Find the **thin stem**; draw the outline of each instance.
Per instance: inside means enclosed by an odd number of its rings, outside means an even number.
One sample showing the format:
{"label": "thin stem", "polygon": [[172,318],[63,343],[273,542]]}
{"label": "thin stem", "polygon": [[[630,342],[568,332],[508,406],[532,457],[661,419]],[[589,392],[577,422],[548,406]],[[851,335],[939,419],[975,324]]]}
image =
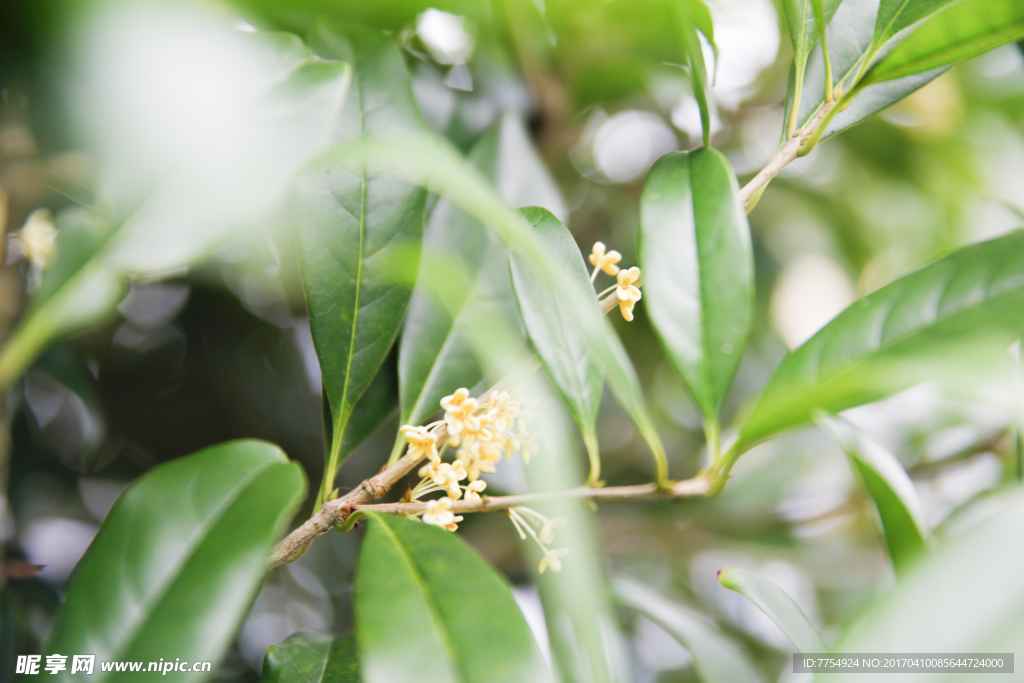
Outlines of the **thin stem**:
{"label": "thin stem", "polygon": [[323,473],[321,486],[316,503],[315,509],[319,508],[325,501],[330,499],[334,491],[334,483],[339,463],[340,453],[342,445],[345,426],[336,424],[332,436],[332,441],[328,459]]}
{"label": "thin stem", "polygon": [[598,441],[596,435],[592,433],[590,434],[584,434],[583,439],[590,463],[590,472],[587,481],[587,486],[597,487],[602,485],[600,478],[601,465]]}
{"label": "thin stem", "polygon": [[829,54],[825,44],[825,34],[823,30],[821,34],[821,39],[824,57],[825,71],[825,85],[824,102],[831,103],[834,98],[833,72]]}
{"label": "thin stem", "polygon": [[402,452],[406,445],[406,442],[403,435],[399,433],[396,438],[396,440],[388,459],[387,464],[390,468],[401,456]]}
{"label": "thin stem", "polygon": [[787,125],[786,138],[788,140],[794,137],[797,132],[797,127],[801,106],[803,81],[804,79],[805,63],[796,65],[794,76],[794,83],[793,100]]}
{"label": "thin stem", "polygon": [[591,275],[590,280],[591,283],[595,283],[597,275],[600,270],[600,266],[595,266]]}
{"label": "thin stem", "polygon": [[834,111],[838,104],[835,102],[822,105],[814,116],[797,132],[795,136],[789,139],[767,165],[750,181],[741,189],[738,196],[748,213],[753,209],[768,183],[778,175],[785,167],[799,156],[808,136],[817,132],[820,139],[819,125],[827,118],[831,119],[830,112]]}

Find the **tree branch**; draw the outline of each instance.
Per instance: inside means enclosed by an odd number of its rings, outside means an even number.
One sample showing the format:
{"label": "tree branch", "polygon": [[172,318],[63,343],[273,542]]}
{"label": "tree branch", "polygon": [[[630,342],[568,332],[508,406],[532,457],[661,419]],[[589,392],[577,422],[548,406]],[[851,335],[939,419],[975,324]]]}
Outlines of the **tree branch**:
{"label": "tree branch", "polygon": [[[466,513],[499,511],[555,498],[568,498],[598,501],[621,500],[667,500],[705,495],[711,489],[707,478],[700,475],[691,479],[675,482],[669,490],[658,489],[654,483],[628,486],[594,488],[585,486],[563,491],[529,493],[505,496],[491,497],[483,496],[480,500],[468,501],[464,499],[452,502],[451,510],[455,513]],[[428,505],[424,500],[415,502],[356,505],[353,509],[407,515],[416,514],[426,511]]]}
{"label": "tree branch", "polygon": [[829,102],[822,105],[816,114],[810,119],[790,138],[764,168],[739,191],[739,198],[748,214],[753,209],[767,185],[782,170],[790,163],[801,155],[801,148],[813,135],[835,104],[834,102]]}
{"label": "tree branch", "polygon": [[[424,458],[404,456],[389,467],[385,466],[376,474],[345,495],[327,502],[309,519],[286,536],[275,548],[268,561],[268,570],[283,564],[297,560],[315,539],[329,531],[334,525],[344,521],[355,509],[359,509],[382,497],[397,483],[414,469]],[[493,391],[501,391],[541,367],[540,361],[535,354],[525,361],[514,371],[482,395],[484,399]],[[616,487],[608,489],[574,489],[563,494],[575,497],[586,497],[598,500],[616,496],[616,491],[631,491],[639,487]],[[606,314],[618,305],[617,293],[613,292],[598,302],[602,312]],[[375,505],[369,509],[382,509],[390,505],[420,506],[416,510],[425,509],[425,503]],[[448,437],[446,426],[442,425],[437,434],[437,441],[442,444]],[[580,491],[613,492],[600,496],[583,496]],[[640,486],[648,493],[657,491],[654,484]],[[679,482],[673,488],[680,487],[680,492],[687,488],[687,482]],[[518,498],[518,496],[487,499],[492,501]],[[492,502],[487,509],[507,509],[494,507]],[[466,502],[457,501],[456,506]],[[672,497],[666,493],[661,497]],[[677,495],[699,495],[681,493]],[[535,494],[549,496],[553,494]]]}

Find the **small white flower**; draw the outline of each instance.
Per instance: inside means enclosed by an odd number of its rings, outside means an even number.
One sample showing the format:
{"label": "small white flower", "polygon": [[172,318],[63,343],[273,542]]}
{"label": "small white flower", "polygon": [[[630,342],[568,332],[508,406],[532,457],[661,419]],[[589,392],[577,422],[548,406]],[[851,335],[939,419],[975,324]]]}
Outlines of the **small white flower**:
{"label": "small white flower", "polygon": [[435,461],[439,458],[436,441],[436,436],[428,431],[425,427],[420,427],[409,425],[403,425],[399,430],[409,445],[406,455],[414,457],[425,457]]}
{"label": "small white flower", "polygon": [[609,275],[615,276],[619,272],[619,268],[616,264],[620,261],[622,257],[620,253],[614,250],[610,251],[606,253],[606,246],[601,242],[595,242],[592,248],[592,252],[588,257],[591,264]]}
{"label": "small white flower", "polygon": [[554,529],[564,526],[567,521],[563,518],[555,518],[553,519],[544,519],[541,530],[539,534],[539,540],[545,544],[549,544],[553,542],[554,538]]}
{"label": "small white flower", "polygon": [[461,407],[464,402],[469,398],[469,390],[465,388],[460,388],[451,395],[445,397],[440,400],[440,407],[446,411],[455,410]]}
{"label": "small white flower", "polygon": [[457,523],[463,520],[463,516],[457,516],[450,510],[453,502],[449,497],[443,497],[435,500],[431,500],[427,502],[427,508],[422,517],[423,522],[431,525],[438,526],[454,532],[457,528]]}
{"label": "small white flower", "polygon": [[520,411],[520,406],[507,391],[493,394],[488,401],[487,412],[488,419],[496,432],[502,434],[508,432],[512,427]]}
{"label": "small white flower", "polygon": [[542,575],[549,566],[552,571],[558,573],[561,569],[561,564],[560,559],[568,554],[569,550],[565,548],[560,549],[553,549],[547,550],[540,561],[538,570]]}
{"label": "small white flower", "polygon": [[479,494],[486,488],[486,482],[482,480],[472,481],[465,489],[465,500],[468,502],[476,502],[482,499]]}
{"label": "small white flower", "polygon": [[449,471],[451,470],[451,464],[440,461],[440,459],[436,459],[423,466],[419,471],[419,476],[431,479],[435,485],[440,486],[447,485]]}
{"label": "small white flower", "polygon": [[41,270],[55,253],[57,231],[53,223],[50,209],[41,208],[32,212],[19,232],[18,237],[23,253],[33,266]]}

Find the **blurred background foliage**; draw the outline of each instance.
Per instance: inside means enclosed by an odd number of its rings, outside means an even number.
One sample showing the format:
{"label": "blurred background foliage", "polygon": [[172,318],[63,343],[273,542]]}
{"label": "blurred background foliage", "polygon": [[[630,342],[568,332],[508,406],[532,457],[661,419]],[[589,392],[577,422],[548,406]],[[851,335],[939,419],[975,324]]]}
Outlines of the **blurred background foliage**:
{"label": "blurred background foliage", "polygon": [[[323,468],[319,369],[309,332],[292,237],[283,214],[271,214],[195,265],[160,278],[132,281],[114,316],[50,348],[31,368],[9,402],[0,534],[4,547],[0,680],[9,680],[14,653],[39,652],[67,578],[119,492],[134,478],[159,463],[228,439],[255,436],[278,444],[317,481]],[[666,0],[540,0],[438,1],[239,0],[197,5],[241,31],[284,30],[303,37],[318,16],[375,26],[401,45],[426,124],[465,151],[508,111],[522,118],[557,185],[569,227],[585,252],[599,239],[636,263],[637,208],[643,179],[654,160],[669,151],[700,146],[700,118]],[[781,357],[855,299],[962,245],[995,236],[1019,225],[1024,214],[1024,57],[1011,45],[954,68],[895,106],[825,143],[781,173],[752,214],[758,289],[754,336],[725,409],[725,424],[758,392]],[[598,510],[599,532],[610,574],[635,577],[716,620],[750,655],[767,681],[787,675],[789,642],[750,602],[718,585],[714,572],[727,565],[755,568],[790,593],[827,638],[835,636],[871,597],[894,580],[872,507],[839,447],[815,429],[786,434],[742,458],[721,498],[672,504],[606,504]],[[83,114],[69,95],[77,72],[72,46],[92,4],[48,0],[0,6],[0,222],[11,235],[40,207],[56,214],[97,201],[102,162],[83,139]],[[1015,411],[1004,396],[924,385],[847,416],[895,452],[910,472],[930,522],[940,535],[959,533],[996,490],[1021,475],[1014,440]],[[790,53],[780,7],[771,0],[708,0],[715,26],[712,144],[727,155],[741,179],[761,169],[779,145]],[[296,563],[277,570],[262,590],[217,680],[257,680],[266,648],[299,629],[350,630],[350,582],[358,533],[328,535]],[[677,479],[697,473],[705,455],[699,416],[656,343],[641,301],[634,324],[614,321],[643,380]],[[469,517],[460,533],[517,585],[515,593],[532,624],[543,624],[531,564],[510,525],[499,515]],[[626,614],[632,666],[639,681],[695,681],[691,655],[655,623]],[[598,420],[605,481],[613,485],[651,480],[649,455],[628,419],[607,399]],[[0,332],[7,332],[23,306],[28,270],[11,239],[0,275]],[[375,471],[387,460],[397,414],[346,461],[337,484],[344,491]],[[462,17],[470,41],[452,42],[424,19],[431,8]]]}

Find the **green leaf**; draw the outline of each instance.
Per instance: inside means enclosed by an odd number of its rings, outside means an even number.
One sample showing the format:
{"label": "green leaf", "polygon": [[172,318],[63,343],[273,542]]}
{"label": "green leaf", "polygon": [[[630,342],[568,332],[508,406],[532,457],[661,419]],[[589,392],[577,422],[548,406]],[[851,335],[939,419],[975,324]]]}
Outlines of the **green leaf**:
{"label": "green leaf", "polygon": [[892,453],[845,421],[823,417],[819,418],[819,424],[839,442],[857,470],[878,511],[887,547],[896,571],[902,575],[926,552],[930,544],[930,529],[912,482],[900,463]]}
{"label": "green leaf", "polygon": [[[820,28],[827,27],[835,14],[842,0],[783,0],[783,7],[784,13],[789,30],[794,52],[794,60],[797,64],[801,60],[806,61],[814,45],[819,39]],[[823,20],[819,22],[819,13]]]}
{"label": "green leaf", "polygon": [[899,32],[940,9],[951,2],[951,0],[881,0],[878,11],[872,43],[877,50]]}
{"label": "green leaf", "polygon": [[1024,38],[1024,5],[1017,0],[967,0],[950,6],[929,18],[871,68],[860,84],[865,85],[902,78],[942,67],[976,56],[1000,46]]}
{"label": "green leaf", "polygon": [[299,631],[284,641],[269,648],[264,660],[261,683],[361,683],[357,649],[354,635],[336,636],[330,634],[312,631]]}
{"label": "green leaf", "polygon": [[[460,387],[472,387],[484,377],[474,350],[472,326],[479,320],[480,307],[515,309],[507,269],[507,249],[504,242],[473,218],[442,199],[431,214],[424,237],[425,260],[438,265],[439,273],[428,272],[432,264],[424,263],[409,309],[400,344],[401,423],[420,424],[438,410],[440,399]],[[544,206],[557,215],[566,213],[558,188],[533,147],[520,116],[509,112],[481,137],[469,154],[469,159],[484,176],[495,184],[504,201],[513,206]]]}
{"label": "green leaf", "polygon": [[[789,105],[786,118],[787,124],[785,134],[787,139],[794,134],[797,124],[797,115],[792,110],[792,100],[801,101],[806,75],[807,63],[816,42],[821,44],[823,52],[826,45],[826,29],[836,12],[842,0],[783,0],[783,8],[794,52],[792,80]],[[824,100],[826,84],[823,79],[820,83],[815,83],[815,93]],[[831,73],[826,80],[831,81]]]}
{"label": "green leaf", "polygon": [[1024,301],[1024,232],[1018,230],[990,241],[967,246],[918,271],[893,282],[852,305],[781,362],[741,429],[735,453],[781,430],[808,422],[816,408],[832,413],[868,403],[927,379],[947,373],[969,373],[972,361],[996,358],[1019,334],[1024,321],[1018,313]]}
{"label": "green leaf", "polygon": [[857,91],[847,107],[836,115],[826,127],[822,138],[827,138],[855,125],[865,119],[899,101],[926,85],[949,69],[947,66],[893,80],[873,84]]}
{"label": "green leaf", "polygon": [[700,113],[703,135],[703,145],[710,148],[710,110],[708,100],[708,76],[701,45],[697,32],[699,29],[714,48],[713,26],[710,12],[702,0],[675,0],[677,9],[677,17],[682,44],[689,68],[694,96],[697,101]]}
{"label": "green leaf", "polygon": [[667,600],[649,588],[630,580],[615,581],[616,592],[622,604],[638,612],[663,628],[685,646],[690,653],[699,679],[704,683],[752,683],[763,681],[742,650],[732,641],[702,617],[682,606]]}
{"label": "green leaf", "polygon": [[[1024,563],[1024,500],[1017,491],[1008,491],[999,502],[1002,509],[962,535],[941,545],[908,573],[891,589],[879,595],[834,648],[836,652],[1014,652],[1024,640],[1024,586],[1020,580],[1020,568]],[[914,676],[914,681],[971,681],[979,679],[975,674],[921,673]],[[822,675],[824,681],[847,679]]]}
{"label": "green leaf", "polygon": [[[393,358],[386,360],[354,407],[343,438],[341,453],[347,454],[352,452],[375,432],[395,410],[398,398],[397,371]],[[329,405],[325,405],[324,417],[326,421],[325,426],[330,424]],[[327,435],[330,438],[334,437],[332,433]]]}
{"label": "green leaf", "polygon": [[[871,0],[843,0],[827,30],[830,61],[837,83],[845,80],[847,88],[852,87],[850,81],[857,77],[873,34],[877,13],[878,3]],[[923,73],[865,87],[858,90],[842,111],[835,114],[824,130],[823,138],[829,137],[850,127],[907,96],[925,85],[946,70],[942,68]],[[821,44],[812,48],[801,93],[796,90],[792,71],[787,101],[786,121],[790,120],[794,94],[800,98],[800,112],[796,124],[803,125],[820,109],[824,102],[826,71]]]}
{"label": "green leaf", "polygon": [[[59,337],[89,326],[111,314],[124,292],[126,277],[155,277],[197,261],[271,213],[283,201],[294,175],[316,154],[324,149],[334,116],[344,101],[350,81],[350,68],[344,63],[311,58],[296,63],[295,36],[263,39],[261,33],[248,49],[227,55],[240,63],[259,65],[250,79],[263,87],[246,94],[245,117],[235,122],[234,135],[216,136],[223,147],[211,146],[199,158],[183,160],[173,173],[165,174],[151,193],[123,209],[126,219],[104,215],[99,211],[68,211],[58,217],[58,258],[44,274],[43,286],[0,353],[0,387],[12,384],[44,347]],[[102,198],[99,205],[116,204],[116,199]],[[170,136],[184,134],[180,130],[167,132]],[[113,150],[109,156],[115,157],[124,150]],[[147,82],[147,88],[161,85]]]}
{"label": "green leaf", "polygon": [[[532,634],[512,596],[507,582],[457,536],[435,526],[395,516],[369,513],[369,526],[361,549],[355,581],[354,607],[364,680],[368,683],[389,683],[414,680],[420,683],[486,681],[514,683],[551,680]],[[402,625],[396,629],[396,617]]]}
{"label": "green leaf", "polygon": [[[95,653],[98,660],[156,661],[173,655],[193,661],[218,661],[229,646],[263,579],[271,546],[305,494],[304,477],[298,464],[290,463],[277,447],[264,442],[245,440],[224,443],[162,465],[141,476],[118,499],[76,570],[66,600],[57,617],[45,653]],[[166,680],[185,681],[209,680],[213,673],[174,673]],[[102,681],[116,677],[97,668],[93,680]]]}
{"label": "green leaf", "polygon": [[[313,340],[321,366],[323,382],[333,424],[323,480],[316,507],[332,493],[335,474],[347,453],[343,449],[343,437],[356,403],[369,386],[394,343],[411,295],[411,287],[397,275],[416,272],[423,229],[425,191],[387,173],[369,173],[363,165],[340,164],[331,166],[320,165],[302,176],[295,191],[299,256]],[[352,92],[338,123],[343,142],[361,139],[364,135],[387,134],[423,128],[414,103],[403,57],[391,39],[376,31],[351,27],[342,29],[320,21],[311,30],[309,44],[321,56],[351,60],[355,66]]]}
{"label": "green leaf", "polygon": [[[576,315],[569,307],[572,303],[558,296],[558,282],[521,252],[513,248],[510,253],[510,269],[513,287],[527,335],[548,376],[565,403],[581,431],[591,462],[591,469],[588,481],[593,486],[599,481],[600,467],[596,431],[596,419],[602,393],[604,374],[591,349],[591,345],[576,324]],[[546,209],[530,208],[521,212],[531,225],[539,242],[565,271],[565,275],[578,281],[581,287],[590,285],[587,269],[575,240],[564,225]],[[591,306],[597,311],[596,298]]]}
{"label": "green leaf", "polygon": [[740,594],[747,598],[776,623],[801,653],[823,653],[831,651],[803,612],[790,596],[775,584],[757,572],[741,568],[729,568],[718,571],[718,579],[723,586]]}
{"label": "green leaf", "polygon": [[704,149],[690,153],[677,151],[661,158],[652,169],[644,186],[640,209],[640,255],[644,286],[644,303],[665,351],[681,376],[707,422],[717,424],[719,411],[740,363],[751,328],[754,300],[753,254],[746,214],[737,199],[738,185],[729,163],[720,152]]}

